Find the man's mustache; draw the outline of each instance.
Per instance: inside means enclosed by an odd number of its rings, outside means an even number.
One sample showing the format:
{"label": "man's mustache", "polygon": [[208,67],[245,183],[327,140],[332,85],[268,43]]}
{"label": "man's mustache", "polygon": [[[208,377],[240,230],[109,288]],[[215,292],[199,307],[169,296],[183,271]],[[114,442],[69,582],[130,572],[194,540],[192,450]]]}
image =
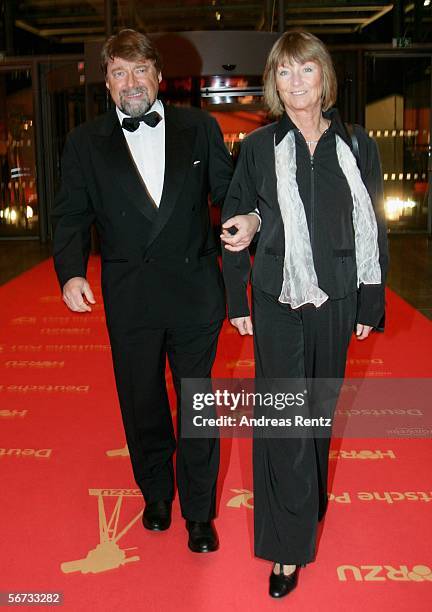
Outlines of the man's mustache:
{"label": "man's mustache", "polygon": [[122,90],[121,93],[122,96],[130,95],[134,95],[142,93],[144,93],[148,95],[148,91],[146,87],[136,87],[138,88],[133,88],[125,90]]}

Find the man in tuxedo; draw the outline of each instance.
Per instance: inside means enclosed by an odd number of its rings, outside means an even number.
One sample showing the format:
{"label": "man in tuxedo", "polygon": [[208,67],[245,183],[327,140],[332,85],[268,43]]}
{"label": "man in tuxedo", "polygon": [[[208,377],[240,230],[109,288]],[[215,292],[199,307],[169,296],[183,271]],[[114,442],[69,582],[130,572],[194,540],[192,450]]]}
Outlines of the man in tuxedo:
{"label": "man in tuxedo", "polygon": [[[135,479],[145,498],[143,522],[146,529],[161,531],[170,527],[174,487],[173,454],[177,446],[176,473],[181,509],[189,533],[188,544],[193,552],[208,552],[218,549],[218,538],[214,525],[216,485],[219,461],[219,443],[217,439],[188,439],[181,437],[180,387],[182,378],[209,378],[215,357],[218,337],[225,314],[224,290],[217,259],[217,248],[209,218],[208,195],[215,204],[222,203],[231,178],[232,164],[216,121],[201,110],[164,106],[157,97],[161,74],[161,62],[158,52],[146,36],[133,30],[124,30],[106,41],[102,53],[102,68],[115,108],[91,122],[81,125],[69,134],[62,158],[62,181],[53,215],[54,227],[54,262],[66,305],[74,312],[88,312],[96,301],[85,275],[90,248],[90,227],[95,221],[101,245],[102,289],[120,406]],[[176,446],[165,381],[166,356],[169,360],[178,402],[178,441]],[[235,248],[249,241],[259,223],[255,217],[237,217],[234,223],[239,231]]]}

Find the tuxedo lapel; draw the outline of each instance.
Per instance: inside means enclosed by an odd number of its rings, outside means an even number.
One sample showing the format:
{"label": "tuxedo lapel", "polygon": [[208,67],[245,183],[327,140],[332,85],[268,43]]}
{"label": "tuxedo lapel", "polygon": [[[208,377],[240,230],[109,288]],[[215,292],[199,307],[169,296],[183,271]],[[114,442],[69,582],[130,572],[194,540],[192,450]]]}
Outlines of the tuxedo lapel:
{"label": "tuxedo lapel", "polygon": [[145,185],[141,178],[131,155],[115,110],[111,110],[107,115],[106,120],[102,130],[96,135],[94,142],[106,163],[109,180],[113,180],[120,185],[132,203],[149,221],[154,222],[158,213],[148,193]]}
{"label": "tuxedo lapel", "polygon": [[163,229],[168,221],[175,207],[176,202],[184,183],[187,172],[192,162],[192,154],[196,128],[193,126],[183,126],[176,121],[176,117],[175,108],[165,107],[165,167],[163,188],[159,210],[152,229],[147,246],[151,244]]}

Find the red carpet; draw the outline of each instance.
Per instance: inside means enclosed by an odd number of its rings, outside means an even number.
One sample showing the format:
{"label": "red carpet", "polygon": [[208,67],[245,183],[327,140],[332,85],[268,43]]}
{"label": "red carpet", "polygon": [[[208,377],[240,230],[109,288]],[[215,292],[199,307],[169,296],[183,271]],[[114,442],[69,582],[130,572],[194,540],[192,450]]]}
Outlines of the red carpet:
{"label": "red carpet", "polygon": [[[301,572],[298,589],[283,602],[272,601],[267,594],[267,578],[271,565],[253,558],[250,440],[223,440],[218,528],[222,547],[216,554],[196,555],[186,549],[186,532],[176,499],[172,529],[163,533],[145,532],[140,522],[142,499],[135,487],[128,459],[115,391],[100,294],[99,263],[92,259],[89,276],[99,302],[90,315],[74,315],[61,303],[51,262],[44,263],[0,288],[2,331],[0,341],[0,460],[2,495],[0,592],[63,592],[65,611],[115,611],[123,609],[169,612],[176,609],[209,612],[225,610],[261,611],[282,608],[298,611],[424,611],[432,609],[431,459],[431,440],[333,440],[331,468],[332,496],[315,562]],[[350,377],[431,377],[432,324],[394,294],[389,291],[387,331],[364,343],[353,342],[348,363]],[[215,377],[252,376],[253,368],[251,339],[242,340],[227,323],[220,340]]]}

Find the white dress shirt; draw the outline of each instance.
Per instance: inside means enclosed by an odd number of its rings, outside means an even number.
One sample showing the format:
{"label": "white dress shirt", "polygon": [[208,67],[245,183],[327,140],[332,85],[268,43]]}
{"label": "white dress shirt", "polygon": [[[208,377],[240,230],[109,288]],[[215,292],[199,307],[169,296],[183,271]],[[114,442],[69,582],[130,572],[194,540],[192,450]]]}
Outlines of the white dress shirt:
{"label": "white dress shirt", "polygon": [[[123,133],[126,139],[132,158],[145,186],[155,205],[159,207],[163,189],[165,165],[165,132],[164,109],[163,104],[157,98],[148,112],[155,111],[161,115],[162,119],[155,127],[151,127],[143,122],[140,122],[139,128],[133,132],[123,129]],[[261,217],[257,207],[253,212],[249,213],[258,217],[259,221],[257,232],[261,230]],[[126,115],[117,107],[116,108],[118,117],[121,124]]]}
{"label": "white dress shirt", "polygon": [[[162,119],[155,127],[151,127],[141,121],[139,127],[134,133],[123,129],[123,133],[126,139],[132,158],[149,194],[153,200],[155,205],[159,208],[163,189],[165,165],[165,132],[164,109],[163,105],[157,98],[149,111],[156,111],[161,115]],[[121,125],[123,118],[128,117],[118,107],[115,108]]]}

